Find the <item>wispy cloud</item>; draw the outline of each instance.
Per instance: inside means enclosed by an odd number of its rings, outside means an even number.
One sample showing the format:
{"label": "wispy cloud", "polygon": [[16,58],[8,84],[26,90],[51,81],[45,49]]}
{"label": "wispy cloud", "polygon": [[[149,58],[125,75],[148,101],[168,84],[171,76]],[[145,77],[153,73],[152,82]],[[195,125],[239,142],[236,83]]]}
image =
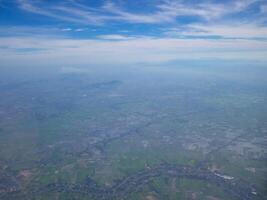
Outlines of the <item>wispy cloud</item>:
{"label": "wispy cloud", "polygon": [[266,12],[267,14],[267,3],[266,5],[262,5],[260,8],[262,9],[260,9],[261,13],[265,14]]}
{"label": "wispy cloud", "polygon": [[97,36],[97,38],[105,40],[126,40],[135,39],[135,37],[133,37],[122,35],[114,34],[110,34],[108,35],[101,35]]}
{"label": "wispy cloud", "polygon": [[78,28],[73,31],[77,32],[81,32],[87,30],[83,28]]}
{"label": "wispy cloud", "polygon": [[118,19],[118,16],[109,16],[101,12],[102,8],[94,9],[89,7],[85,5],[79,4],[74,1],[70,1],[69,4],[65,5],[61,5],[56,3],[51,5],[52,4],[44,4],[40,1],[24,0],[18,0],[18,4],[19,8],[25,11],[35,14],[42,15],[48,17],[54,18],[58,20],[61,20],[69,22],[84,24],[103,24],[104,21]]}
{"label": "wispy cloud", "polygon": [[97,18],[96,19],[94,15],[90,15],[90,13],[74,8],[70,7],[62,7],[62,12],[59,12],[60,8],[54,5],[47,6],[42,4],[40,1],[33,1],[35,2],[28,0],[18,0],[18,2],[19,8],[25,11],[32,13],[49,17],[69,22],[84,24],[95,23],[99,23],[102,21],[101,20]]}
{"label": "wispy cloud", "polygon": [[202,37],[215,37],[218,39],[262,39],[267,40],[267,27],[258,26],[254,24],[220,24],[222,25],[210,24],[209,26],[198,24],[193,24],[185,26],[182,27],[165,29],[165,35],[169,36],[178,37],[185,37],[189,36]]}
{"label": "wispy cloud", "polygon": [[64,28],[62,29],[60,30],[62,31],[72,31],[72,28]]}
{"label": "wispy cloud", "polygon": [[[22,9],[29,12],[54,18],[66,21],[87,24],[102,24],[108,21],[124,21],[130,23],[159,23],[174,22],[181,16],[195,16],[207,21],[216,20],[226,15],[240,12],[246,10],[249,6],[262,1],[260,0],[234,0],[227,3],[213,3],[209,1],[208,3],[202,2],[195,4],[190,4],[185,1],[178,1],[168,0],[160,4],[156,4],[153,12],[145,13],[136,13],[126,10],[112,2],[106,2],[100,7],[96,8],[92,8],[86,5],[81,4],[70,0],[68,4],[43,4],[39,1],[23,0],[18,0],[19,6]],[[264,5],[262,9],[264,13]]]}

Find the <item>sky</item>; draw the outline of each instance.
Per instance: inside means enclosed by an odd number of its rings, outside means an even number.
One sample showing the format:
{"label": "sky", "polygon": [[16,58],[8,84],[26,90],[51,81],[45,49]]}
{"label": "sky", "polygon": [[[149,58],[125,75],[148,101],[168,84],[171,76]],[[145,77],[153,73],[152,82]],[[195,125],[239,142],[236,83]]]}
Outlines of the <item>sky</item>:
{"label": "sky", "polygon": [[181,63],[183,61],[201,62],[209,61],[215,64],[219,61],[252,62],[267,63],[267,0],[67,0],[63,1],[55,0],[0,0],[0,66],[52,65],[63,66],[96,65],[123,65]]}

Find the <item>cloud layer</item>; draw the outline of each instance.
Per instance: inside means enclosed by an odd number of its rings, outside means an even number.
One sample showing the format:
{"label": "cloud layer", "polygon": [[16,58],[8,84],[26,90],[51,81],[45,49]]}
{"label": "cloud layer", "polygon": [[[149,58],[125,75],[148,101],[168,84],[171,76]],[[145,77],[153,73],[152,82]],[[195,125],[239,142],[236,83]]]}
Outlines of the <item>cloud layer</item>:
{"label": "cloud layer", "polygon": [[106,65],[127,64],[136,64],[145,63],[154,64],[187,59],[188,60],[251,60],[266,62],[267,46],[265,42],[254,40],[232,39],[223,40],[191,39],[157,38],[144,37],[142,38],[121,38],[115,35],[104,35],[97,39],[86,39],[78,40],[68,39],[22,38],[1,38],[0,42],[5,48],[0,49],[2,65],[10,63],[14,65],[28,63],[35,64],[45,60],[44,64],[55,65],[68,65],[102,64]]}

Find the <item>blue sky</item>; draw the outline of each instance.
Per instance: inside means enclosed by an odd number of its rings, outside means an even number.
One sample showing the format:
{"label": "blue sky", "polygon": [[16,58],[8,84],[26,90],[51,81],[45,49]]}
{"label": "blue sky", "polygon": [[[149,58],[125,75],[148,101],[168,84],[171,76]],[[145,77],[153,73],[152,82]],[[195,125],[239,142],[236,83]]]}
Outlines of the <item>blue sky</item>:
{"label": "blue sky", "polygon": [[267,0],[261,0],[150,0],[67,0],[63,1],[55,0],[0,0],[0,57],[2,65],[29,65],[43,60],[48,65],[68,65],[113,64],[161,63],[178,62],[182,60],[215,60],[256,61],[266,63],[267,58]]}

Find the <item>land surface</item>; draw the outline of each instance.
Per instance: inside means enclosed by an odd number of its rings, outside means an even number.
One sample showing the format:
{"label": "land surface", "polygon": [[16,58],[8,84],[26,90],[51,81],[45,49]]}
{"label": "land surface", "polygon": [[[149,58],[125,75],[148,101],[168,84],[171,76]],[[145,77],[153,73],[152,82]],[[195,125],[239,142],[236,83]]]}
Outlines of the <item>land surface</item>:
{"label": "land surface", "polygon": [[85,67],[76,69],[70,68],[59,68],[42,71],[34,70],[11,72],[7,70],[2,70],[0,82],[0,199],[135,199],[206,199],[210,200],[225,199],[229,200],[248,199],[262,200],[267,198],[267,91],[266,69],[262,67],[226,67],[160,67],[120,67],[95,70]]}

